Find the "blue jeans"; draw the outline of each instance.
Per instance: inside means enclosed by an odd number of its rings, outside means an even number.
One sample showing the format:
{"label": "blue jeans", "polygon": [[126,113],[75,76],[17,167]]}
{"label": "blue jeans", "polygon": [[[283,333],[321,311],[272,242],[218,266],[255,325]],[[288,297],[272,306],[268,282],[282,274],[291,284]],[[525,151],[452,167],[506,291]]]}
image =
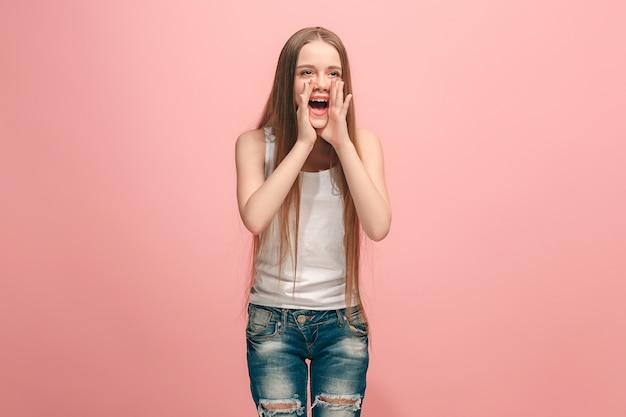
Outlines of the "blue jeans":
{"label": "blue jeans", "polygon": [[307,383],[309,375],[306,359],[310,360],[310,387],[313,417],[359,417],[366,384],[366,374],[369,360],[367,327],[358,308],[353,306],[349,322],[346,309],[322,311],[310,310],[285,309],[248,304],[247,343],[247,358],[252,396],[257,406],[260,417],[287,417],[304,416],[307,402]]}

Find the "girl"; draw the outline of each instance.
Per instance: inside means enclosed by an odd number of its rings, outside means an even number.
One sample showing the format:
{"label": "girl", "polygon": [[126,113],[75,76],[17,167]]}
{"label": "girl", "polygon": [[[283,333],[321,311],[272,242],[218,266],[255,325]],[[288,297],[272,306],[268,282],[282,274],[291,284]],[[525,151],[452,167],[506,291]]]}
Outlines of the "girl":
{"label": "girl", "polygon": [[279,57],[272,90],[257,128],[242,134],[236,143],[237,195],[241,218],[247,229],[254,234],[254,269],[249,297],[247,334],[247,356],[252,395],[260,417],[304,415],[307,402],[309,371],[312,415],[316,417],[331,416],[359,416],[365,389],[365,380],[368,363],[368,330],[362,307],[358,283],[361,229],[371,240],[378,241],[386,236],[390,228],[391,212],[384,176],[382,148],[376,135],[364,129],[356,130],[350,73],[346,51],[340,39],[331,31],[318,27],[303,29],[294,34],[284,46]]}

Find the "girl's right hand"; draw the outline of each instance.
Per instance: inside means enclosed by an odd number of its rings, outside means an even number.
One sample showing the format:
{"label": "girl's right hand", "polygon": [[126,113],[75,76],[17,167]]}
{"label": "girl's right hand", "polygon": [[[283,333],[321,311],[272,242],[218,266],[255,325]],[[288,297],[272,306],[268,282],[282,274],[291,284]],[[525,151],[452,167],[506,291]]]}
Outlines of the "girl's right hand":
{"label": "girl's right hand", "polygon": [[310,80],[303,83],[302,90],[297,96],[296,100],[298,108],[297,109],[297,119],[298,131],[297,140],[309,145],[313,146],[317,138],[317,134],[310,121],[309,112],[309,99],[313,88]]}

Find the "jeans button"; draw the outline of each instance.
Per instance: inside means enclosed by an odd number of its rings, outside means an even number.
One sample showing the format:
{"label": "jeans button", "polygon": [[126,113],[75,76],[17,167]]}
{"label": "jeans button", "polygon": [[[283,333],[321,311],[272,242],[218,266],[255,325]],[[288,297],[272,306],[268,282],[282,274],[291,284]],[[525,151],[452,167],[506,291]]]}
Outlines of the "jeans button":
{"label": "jeans button", "polygon": [[302,315],[298,316],[297,319],[298,323],[303,324],[306,320],[306,316]]}

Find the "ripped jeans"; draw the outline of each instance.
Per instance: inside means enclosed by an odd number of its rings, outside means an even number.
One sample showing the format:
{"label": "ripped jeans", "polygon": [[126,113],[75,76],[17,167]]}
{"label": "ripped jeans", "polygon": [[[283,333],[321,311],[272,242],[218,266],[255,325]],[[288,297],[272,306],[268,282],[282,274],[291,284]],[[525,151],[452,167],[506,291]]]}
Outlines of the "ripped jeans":
{"label": "ripped jeans", "polygon": [[259,417],[285,417],[306,416],[308,369],[306,359],[310,360],[310,387],[313,417],[358,417],[361,413],[361,407],[366,385],[366,373],[369,363],[367,326],[357,308],[353,306],[349,323],[346,309],[322,311],[312,310],[284,309],[248,304],[247,343],[247,358],[252,396],[258,408]]}

